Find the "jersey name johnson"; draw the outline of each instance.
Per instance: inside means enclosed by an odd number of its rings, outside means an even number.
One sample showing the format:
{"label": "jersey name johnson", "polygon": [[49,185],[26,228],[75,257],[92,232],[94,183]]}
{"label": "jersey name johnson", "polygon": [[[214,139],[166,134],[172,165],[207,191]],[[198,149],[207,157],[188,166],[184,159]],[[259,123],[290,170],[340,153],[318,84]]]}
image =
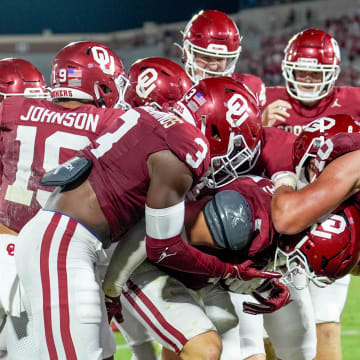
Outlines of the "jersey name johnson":
{"label": "jersey name johnson", "polygon": [[0,109],[0,124],[2,131],[0,151],[2,167],[0,197],[0,222],[17,232],[21,229],[23,225],[33,217],[40,208],[44,206],[52,188],[46,187],[40,187],[39,181],[46,171],[51,170],[75,155],[77,151],[90,144],[90,139],[98,136],[102,129],[123,113],[121,110],[99,109],[91,105],[82,106],[77,109],[66,109],[46,100],[37,100],[20,97],[11,97],[2,103]]}

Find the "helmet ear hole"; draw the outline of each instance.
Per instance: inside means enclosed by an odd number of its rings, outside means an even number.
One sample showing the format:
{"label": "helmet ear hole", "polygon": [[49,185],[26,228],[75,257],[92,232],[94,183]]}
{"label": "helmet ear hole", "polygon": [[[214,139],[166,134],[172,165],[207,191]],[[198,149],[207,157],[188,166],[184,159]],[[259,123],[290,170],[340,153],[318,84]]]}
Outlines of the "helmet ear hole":
{"label": "helmet ear hole", "polygon": [[103,84],[100,84],[99,86],[105,94],[111,93],[112,91],[110,88]]}
{"label": "helmet ear hole", "polygon": [[216,125],[212,124],[211,128],[212,138],[213,138],[218,141],[221,141],[221,138],[220,133]]}

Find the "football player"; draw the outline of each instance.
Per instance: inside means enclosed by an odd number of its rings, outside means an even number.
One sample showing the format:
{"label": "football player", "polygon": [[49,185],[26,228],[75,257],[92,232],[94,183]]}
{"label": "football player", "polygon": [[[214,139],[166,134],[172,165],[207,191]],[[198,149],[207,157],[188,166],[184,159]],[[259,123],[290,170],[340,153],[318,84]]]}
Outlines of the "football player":
{"label": "football player", "polygon": [[185,69],[194,84],[202,79],[210,77],[228,76],[240,82],[246,86],[249,91],[253,93],[256,98],[259,105],[262,106],[266,103],[265,94],[265,86],[261,79],[254,75],[238,73],[235,72],[236,65],[242,48],[241,43],[242,38],[234,21],[226,13],[216,10],[202,10],[193,16],[186,26],[183,32],[183,42],[181,47],[183,54],[183,60]]}
{"label": "football player", "polygon": [[[53,61],[51,77],[53,91],[51,95],[53,102],[39,99],[50,97],[41,74],[33,65],[23,59],[5,59],[0,61],[0,81],[2,101],[0,118],[1,134],[1,169],[0,212],[1,232],[17,234],[27,221],[31,219],[45,203],[51,189],[39,185],[39,181],[45,172],[72,157],[76,151],[89,144],[91,138],[97,137],[102,129],[124,112],[118,110],[117,114],[111,115],[102,110],[103,116],[93,114],[97,107],[111,107],[117,104],[122,97],[122,87],[120,83],[126,75],[121,61],[112,50],[103,44],[95,42],[77,42],[67,46],[58,53]],[[19,326],[27,326],[27,315],[18,301],[18,307],[13,306],[9,315],[20,316],[24,323],[13,317],[8,320],[9,341],[8,345],[13,358],[32,357],[33,348],[25,337],[25,330]],[[7,273],[7,280],[1,288],[6,297],[19,294],[15,290],[17,283],[11,280],[15,277],[15,262]],[[1,235],[6,237],[10,242],[7,246],[2,242],[3,249],[2,254],[14,256],[14,250],[17,240],[17,236]],[[11,305],[11,299],[7,298],[3,304]],[[14,270],[13,278],[8,272]],[[24,334],[19,339],[18,331]]]}
{"label": "football player", "polygon": [[[335,209],[346,200],[352,201],[357,205],[357,193],[359,189],[359,174],[356,167],[350,169],[358,155],[358,146],[360,126],[350,115],[338,114],[320,118],[310,123],[299,136],[294,144],[294,163],[297,175],[302,183],[310,183],[296,191],[285,186],[280,188],[276,191],[272,201],[272,215],[275,226],[279,233],[292,234],[298,233],[314,223],[320,218]],[[310,208],[310,203],[312,203],[311,211],[305,212],[302,217],[295,220],[296,215],[303,211]],[[302,194],[307,196],[302,199],[300,208],[292,207],[300,202]],[[310,194],[315,194],[317,201],[313,203]],[[284,176],[284,184],[293,175],[289,174],[289,178]]]}
{"label": "football player", "polygon": [[[288,165],[285,169],[292,169],[292,159],[289,165],[287,157],[281,158],[285,154],[289,155],[293,142],[288,140],[296,137],[277,129],[269,129],[263,133],[261,127],[261,115],[255,99],[243,86],[230,78],[222,77],[202,80],[187,93],[181,101],[175,104],[174,110],[191,121],[195,118],[197,125],[204,132],[210,143],[211,163],[209,174],[201,181],[202,191],[197,188],[191,192],[191,198],[202,196],[219,191],[225,186],[229,186],[242,174],[256,170],[260,173],[266,171],[271,174],[275,170],[276,162],[270,163],[275,159],[269,155],[274,147],[275,142],[278,147],[279,136],[283,136],[281,141],[286,151],[278,151],[279,159],[285,159],[284,163]],[[229,341],[225,344],[223,350],[229,358],[239,357],[239,340],[237,335],[237,339],[231,343],[232,349],[228,350]],[[275,130],[275,136],[269,135]],[[259,152],[262,147],[263,151]]]}
{"label": "football player", "polygon": [[[0,60],[0,101],[13,96],[24,96],[32,98],[48,98],[50,94],[47,89],[43,76],[37,68],[27,60],[10,58]],[[2,320],[0,341],[1,343],[1,350],[5,355],[7,347],[5,337],[4,324],[6,320],[6,315],[18,315],[18,309],[11,309],[11,305],[10,288],[14,286],[15,270],[15,266],[13,258],[16,239],[17,230],[14,226],[15,214],[12,218],[8,219],[5,213],[6,209],[2,199],[0,209],[1,263],[3,276],[1,289],[0,302],[2,304],[1,315]],[[1,160],[0,167],[0,184],[3,183],[2,187],[7,186],[7,176],[9,176],[8,169],[3,170],[3,165]],[[12,173],[16,173],[16,168],[14,168]],[[12,224],[7,224],[8,220]],[[3,193],[0,198],[3,198]]]}
{"label": "football player", "polygon": [[[357,193],[359,189],[359,174],[355,165],[358,160],[358,135],[359,128],[358,124],[346,115],[337,115],[322,118],[306,127],[301,135],[294,153],[297,163],[297,172],[301,177],[302,181],[312,181],[315,169],[320,175],[312,183],[293,193],[285,187],[275,194],[272,206],[273,221],[278,231],[284,233],[296,233],[309,226],[323,216],[331,212],[346,200],[357,204]],[[319,342],[318,351],[320,356],[324,355],[328,358],[340,358],[340,317],[346,296],[348,279],[344,278],[337,281],[329,287],[315,291],[315,296],[313,300],[315,310],[318,315],[318,338]],[[321,307],[317,305],[323,293],[327,295],[327,301],[333,310],[330,312],[326,310],[323,302]],[[332,338],[331,347],[326,339],[330,336]],[[342,132],[336,135],[337,129]],[[296,221],[294,218],[302,214]],[[299,209],[293,208],[299,204]],[[316,154],[317,158],[310,159]],[[322,347],[323,342],[328,345]],[[312,200],[316,198],[316,203]],[[320,330],[320,326],[324,331]]]}
{"label": "football player", "polygon": [[132,108],[144,105],[151,105],[158,109],[166,110],[183,96],[192,85],[191,81],[182,67],[176,63],[168,59],[159,57],[150,57],[138,60],[131,65],[128,74],[128,84],[125,90],[124,97],[125,102]]}
{"label": "football player", "polygon": [[325,31],[311,28],[298,33],[291,38],[284,52],[284,58],[282,62],[282,73],[285,83],[285,87],[268,87],[265,92],[267,100],[263,114],[263,125],[268,126],[274,126],[299,135],[303,127],[317,118],[338,113],[346,113],[356,118],[360,115],[355,105],[360,95],[358,88],[352,87],[337,87],[335,84],[340,72],[340,49],[336,40]]}
{"label": "football player", "polygon": [[[233,343],[230,348],[220,346],[222,338],[237,325],[238,320],[228,290],[244,293],[250,293],[258,287],[258,291],[254,295],[260,303],[245,303],[242,309],[252,314],[273,312],[288,302],[290,295],[287,288],[274,279],[268,284],[272,294],[267,297],[259,287],[264,279],[257,278],[251,281],[241,281],[225,280],[221,286],[217,279],[211,279],[181,272],[169,271],[159,266],[145,262],[136,269],[125,286],[121,295],[124,307],[146,327],[152,336],[164,346],[162,355],[164,359],[176,358],[174,352],[184,359],[203,358],[212,354],[216,359],[220,359],[220,354],[227,359],[236,359],[238,355],[239,343]],[[215,196],[205,197],[198,201],[187,203],[186,210],[185,225],[188,242],[227,261],[241,262],[246,259],[255,266],[266,267],[269,258],[273,256],[274,237],[269,208],[271,197],[272,184],[268,179],[257,177],[242,177],[219,189]]]}
{"label": "football player", "polygon": [[[134,271],[130,279],[137,285],[135,293],[145,291],[147,300],[145,306],[139,310],[142,301],[136,297],[132,290],[135,286],[125,286],[124,301],[126,309],[131,308],[156,339],[166,347],[180,353],[183,358],[193,358],[200,355],[205,356],[210,350],[219,353],[219,332],[222,336],[237,324],[236,316],[228,294],[215,286],[206,287],[193,275],[190,278],[184,274],[165,271],[147,262]],[[236,177],[254,167],[258,160],[261,141],[261,125],[260,112],[255,100],[242,85],[229,78],[213,78],[200,81],[198,85],[188,91],[181,101],[174,106],[174,110],[197,125],[204,132],[210,143],[211,162],[210,173],[202,182],[211,187],[214,193],[232,186],[236,188]],[[238,183],[239,189],[252,188],[254,193],[251,202],[258,203],[265,196],[268,205],[271,196],[266,187],[270,182],[264,179],[263,189],[257,182],[260,178],[247,180],[251,183],[242,182]],[[254,254],[269,246],[272,240],[269,221],[265,218],[256,222],[265,228],[259,232],[266,238],[258,237],[250,253]],[[226,307],[229,311],[215,312],[211,320],[211,314],[205,314],[199,305],[189,294],[188,288],[197,289],[203,287],[200,295],[207,304],[209,309]],[[194,320],[193,330],[186,329],[185,324],[175,324],[184,320],[176,314],[182,309],[186,312],[192,312]],[[234,342],[230,350],[225,346],[223,350],[229,360],[239,355],[239,342]],[[181,300],[176,308],[172,300],[163,299],[162,293],[179,295],[181,290]],[[105,279],[104,291],[108,288],[107,282],[118,281],[111,275]],[[160,323],[155,329],[147,319],[151,318],[153,323],[154,315]],[[113,256],[110,266],[119,264]],[[157,279],[161,276],[167,279],[160,283]],[[178,329],[178,334],[173,334],[172,328]],[[261,188],[260,199],[255,195]],[[175,341],[173,335],[178,337],[175,344],[170,341]],[[264,207],[252,207],[258,211]],[[168,340],[170,330],[173,336]],[[209,278],[205,277],[205,286]],[[211,212],[209,219],[215,214]],[[159,313],[167,315],[159,317]],[[164,350],[168,357],[168,351]]]}
{"label": "football player", "polygon": [[[47,340],[36,343],[38,353],[46,357],[58,357],[100,358],[102,351],[100,340],[100,326],[108,326],[101,294],[101,287],[95,276],[94,265],[104,260],[104,249],[116,242],[144,216],[146,225],[146,249],[149,260],[170,268],[212,277],[250,279],[254,277],[272,278],[277,277],[277,273],[255,269],[247,263],[234,264],[221,261],[216,257],[197,250],[185,242],[181,236],[184,214],[184,196],[190,189],[206,172],[209,164],[208,142],[199,129],[173,114],[160,112],[149,106],[129,110],[114,120],[104,132],[85,149],[77,152],[75,157],[46,174],[40,182],[44,185],[57,185],[56,189],[51,195],[47,203],[21,231],[15,257],[19,278],[25,289],[30,306],[26,310],[32,315],[38,338]],[[115,110],[105,109],[106,113],[115,114]],[[104,109],[97,109],[98,114]]]}
{"label": "football player", "polygon": [[[340,70],[340,51],[337,41],[330,35],[323,30],[311,28],[298,33],[291,38],[284,52],[284,58],[282,62],[282,74],[285,81],[285,87],[268,87],[266,91],[267,105],[263,113],[263,122],[265,126],[275,126],[298,135],[308,123],[320,117],[338,113],[345,113],[358,118],[360,113],[355,105],[360,97],[360,93],[357,87],[339,87],[335,86]],[[326,292],[331,288],[324,290],[316,288],[310,283],[310,289],[313,297],[316,316],[318,336],[318,357],[328,359],[340,359],[339,337],[340,329],[340,313],[332,311],[323,311],[325,303],[332,299],[339,298],[337,309],[343,309],[350,279],[349,275],[332,285],[334,296],[329,296]],[[336,296],[340,293],[344,294],[340,297]],[[332,340],[328,341],[329,335]]]}
{"label": "football player", "polygon": [[[130,108],[146,105],[150,105],[157,109],[167,110],[172,106],[174,102],[180,99],[192,85],[191,81],[182,67],[169,59],[157,57],[150,57],[138,60],[131,65],[128,74],[128,83],[124,93],[124,99]],[[121,332],[125,338],[132,353],[134,358],[144,360],[150,360],[157,359],[157,355],[153,345],[153,339],[147,331],[129,312],[125,310],[112,317],[113,322]],[[111,305],[107,303],[108,308]]]}
{"label": "football player", "polygon": [[[292,158],[293,141],[297,139],[295,135],[273,128],[261,128],[260,113],[256,103],[252,97],[239,90],[240,85],[230,78],[218,78],[201,80],[194,88],[208,101],[200,106],[195,107],[185,96],[180,103],[174,105],[174,110],[199,119],[204,132],[210,143],[211,160],[210,171],[205,184],[206,188],[218,189],[242,175],[251,174],[271,176],[277,169],[288,170],[293,169]],[[315,337],[315,330],[311,325],[312,318],[311,313],[306,317],[302,317],[293,328],[293,332],[288,331],[282,333],[282,339],[291,340],[296,353],[305,357],[307,353],[314,354],[315,348],[315,341],[309,342],[311,335]],[[309,299],[306,293],[302,292],[290,306],[286,306],[278,312],[288,311],[298,316],[301,304],[308,303]],[[242,332],[243,314],[240,303],[238,314],[240,321],[240,341],[244,348],[249,337]],[[227,95],[223,95],[216,87],[219,81],[226,83]],[[233,296],[235,305],[241,301],[249,301],[247,296],[245,300],[243,295],[237,295]],[[250,315],[244,320],[254,323],[260,320]],[[280,349],[280,353],[289,355],[288,345],[283,344],[284,350]],[[223,110],[222,105],[228,101],[228,107]],[[227,122],[223,121],[224,113]],[[295,304],[300,305],[295,310]],[[262,340],[262,326],[261,329],[261,342]],[[225,101],[227,97],[231,99]]]}

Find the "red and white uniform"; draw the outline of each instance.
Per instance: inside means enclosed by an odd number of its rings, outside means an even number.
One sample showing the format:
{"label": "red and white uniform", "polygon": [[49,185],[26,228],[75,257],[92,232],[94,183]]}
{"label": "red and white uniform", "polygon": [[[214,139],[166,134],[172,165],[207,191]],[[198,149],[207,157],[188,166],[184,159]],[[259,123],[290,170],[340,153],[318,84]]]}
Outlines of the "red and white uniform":
{"label": "red and white uniform", "polygon": [[[52,188],[39,186],[39,181],[45,172],[64,162],[73,156],[76,151],[90,144],[90,139],[97,137],[101,131],[124,112],[120,110],[100,110],[90,105],[84,105],[76,109],[66,109],[46,100],[37,100],[18,96],[5,99],[0,106],[0,127],[1,131],[0,146],[0,223],[16,233],[44,206],[48,197],[51,193]],[[0,235],[1,243],[1,273],[6,274],[6,280],[2,282],[0,297],[3,309],[8,316],[7,327],[12,327],[12,316],[22,316],[24,327],[27,322],[25,314],[20,304],[18,283],[16,279],[14,251],[8,251],[16,246],[17,240],[16,235],[9,235],[5,233]],[[8,343],[18,358],[28,357],[32,346],[25,336],[19,341],[16,331],[12,331],[15,342],[9,338]],[[14,328],[19,326],[20,321],[15,319]]]}
{"label": "red and white uniform", "polygon": [[[311,281],[309,285],[315,314],[316,323],[337,322],[341,322],[341,314],[344,307],[350,282],[350,275],[347,275],[342,278],[335,281],[334,283],[323,288],[317,288]],[[331,161],[344,154],[353,151],[360,150],[360,135],[356,133],[350,133],[348,134],[340,134],[330,139],[333,145],[333,151],[329,154],[330,161]],[[346,201],[347,204],[352,203],[360,209],[360,194],[357,193]],[[326,306],[324,306],[324,299],[326,299]],[[323,159],[327,163],[329,160]]]}
{"label": "red and white uniform", "polygon": [[283,122],[277,121],[273,126],[277,127],[286,131],[299,135],[303,127],[314,120],[324,116],[338,114],[347,114],[352,116],[356,119],[360,119],[360,111],[357,106],[360,100],[360,89],[356,87],[335,87],[329,95],[322,99],[313,108],[308,108],[299,101],[291,97],[288,93],[285,87],[268,87],[266,90],[266,105],[270,104],[276,100],[280,99],[289,102],[293,108],[287,110],[290,116]]}
{"label": "red and white uniform", "polygon": [[0,155],[2,172],[1,173],[0,206],[0,222],[16,232],[17,232],[44,206],[52,188],[39,186],[39,181],[44,174],[70,158],[79,150],[90,144],[90,140],[96,138],[104,128],[108,126],[124,112],[120,110],[99,109],[90,105],[84,105],[76,109],[66,109],[46,100],[37,100],[21,97],[10,97],[2,102],[0,106],[0,122],[1,134]]}
{"label": "red and white uniform", "polygon": [[[112,355],[113,349],[103,352],[106,347],[104,339],[110,340],[111,336],[103,335],[109,328],[100,284],[96,276],[94,265],[107,261],[102,242],[80,223],[66,215],[51,211],[41,210],[20,232],[15,258],[20,280],[24,286],[30,305],[26,310],[33,316],[36,337],[34,344],[40,358],[83,359],[101,359]],[[149,154],[163,150],[170,150],[192,170],[194,182],[204,175],[209,163],[207,141],[198,129],[176,117],[156,111],[151,107],[131,109],[115,120],[102,135],[92,142],[90,146],[76,154],[93,160],[93,168],[88,179],[91,183],[110,226],[112,241],[116,241],[144,215],[145,199],[150,180],[146,164]],[[107,110],[95,109],[95,113],[102,114]],[[114,115],[119,113],[109,109]]]}
{"label": "red and white uniform", "polygon": [[[171,271],[146,261],[132,274],[121,296],[123,306],[131,315],[136,317],[158,342],[179,354],[188,340],[197,335],[214,329],[223,337],[237,327],[238,319],[229,294],[226,290],[219,285],[212,283],[213,279]],[[254,223],[259,230],[249,250],[249,254],[254,255],[271,246],[274,232],[270,217],[270,205],[272,184],[270,180],[258,177],[242,177],[217,191],[230,190],[238,191],[244,195],[249,203],[254,215]],[[238,359],[240,355],[238,342],[230,344],[226,342],[224,346],[222,356],[227,359]],[[191,206],[190,211],[186,210],[189,223],[191,223],[190,217],[196,216],[204,204],[200,199],[201,206]],[[234,253],[221,251],[218,255],[225,261],[235,260]],[[127,328],[121,327],[125,332]]]}
{"label": "red and white uniform", "polygon": [[249,74],[237,73],[233,73],[232,78],[246,86],[255,97],[259,106],[262,107],[265,105],[266,101],[266,90],[265,85],[262,80],[258,77],[254,75]]}

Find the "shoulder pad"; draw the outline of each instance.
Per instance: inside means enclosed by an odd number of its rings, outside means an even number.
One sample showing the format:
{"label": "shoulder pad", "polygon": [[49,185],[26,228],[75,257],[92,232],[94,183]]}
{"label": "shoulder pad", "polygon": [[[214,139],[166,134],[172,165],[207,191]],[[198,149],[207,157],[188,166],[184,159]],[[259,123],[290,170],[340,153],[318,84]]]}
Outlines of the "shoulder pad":
{"label": "shoulder pad", "polygon": [[59,186],[63,187],[63,190],[69,190],[79,185],[86,180],[91,170],[93,164],[91,160],[83,157],[75,157],[71,159],[60,165],[56,168],[46,173],[40,181],[40,185],[49,186]]}

